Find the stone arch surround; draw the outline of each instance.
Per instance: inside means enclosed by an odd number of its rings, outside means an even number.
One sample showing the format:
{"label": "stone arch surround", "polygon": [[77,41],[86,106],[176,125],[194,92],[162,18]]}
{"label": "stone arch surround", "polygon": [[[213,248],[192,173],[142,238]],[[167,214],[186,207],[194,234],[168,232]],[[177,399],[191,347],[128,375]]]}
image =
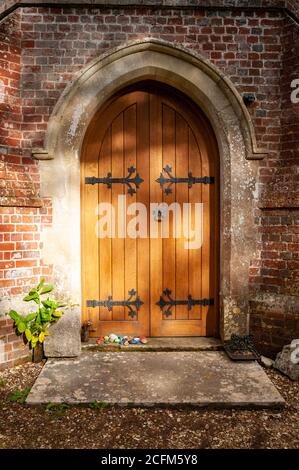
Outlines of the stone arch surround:
{"label": "stone arch surround", "polygon": [[56,105],[49,122],[44,149],[36,149],[32,155],[40,160],[41,184],[41,196],[53,198],[53,226],[46,229],[43,235],[44,245],[42,255],[45,262],[53,265],[55,281],[77,307],[73,311],[75,316],[80,317],[81,287],[80,232],[80,156],[83,139],[91,118],[107,99],[123,88],[143,80],[156,80],[181,91],[195,102],[207,116],[214,130],[218,144],[220,159],[220,316],[220,336],[226,340],[234,331],[243,334],[248,333],[248,274],[250,261],[255,255],[256,229],[254,225],[253,212],[257,195],[257,161],[265,156],[263,149],[258,149],[250,116],[240,96],[231,82],[208,61],[200,56],[181,47],[152,39],[148,39],[124,45],[107,53],[91,62],[65,90]]}

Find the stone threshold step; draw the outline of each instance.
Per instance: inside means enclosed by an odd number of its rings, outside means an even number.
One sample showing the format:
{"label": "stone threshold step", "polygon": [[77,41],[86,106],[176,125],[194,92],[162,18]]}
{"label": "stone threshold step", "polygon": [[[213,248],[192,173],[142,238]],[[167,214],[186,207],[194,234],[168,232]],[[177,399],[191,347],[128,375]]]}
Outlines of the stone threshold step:
{"label": "stone threshold step", "polygon": [[83,351],[80,357],[72,359],[49,359],[42,370],[27,398],[27,404],[33,405],[49,403],[88,404],[94,402],[106,403],[112,406],[173,407],[222,408],[281,408],[285,402],[260,365],[254,361],[246,362],[232,362],[223,351],[173,352],[131,352],[127,355],[122,351],[101,353],[89,351]]}
{"label": "stone threshold step", "polygon": [[82,343],[82,350],[113,352],[120,351],[141,351],[150,352],[195,351],[215,351],[222,350],[223,346],[220,339],[211,337],[150,337],[147,344],[132,345],[126,346],[114,343],[108,344],[96,344],[95,339],[90,339],[88,343]]}

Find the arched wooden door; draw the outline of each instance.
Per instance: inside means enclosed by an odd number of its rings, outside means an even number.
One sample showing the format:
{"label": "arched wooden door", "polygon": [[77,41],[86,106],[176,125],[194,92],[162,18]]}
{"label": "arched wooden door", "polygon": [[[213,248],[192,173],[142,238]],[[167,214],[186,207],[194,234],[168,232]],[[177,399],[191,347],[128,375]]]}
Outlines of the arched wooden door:
{"label": "arched wooden door", "polygon": [[[162,336],[194,336],[217,335],[217,260],[218,180],[216,144],[211,130],[205,118],[188,101],[166,89],[144,85],[115,97],[97,113],[89,126],[83,146],[81,191],[82,241],[82,288],[83,319],[92,319],[95,337],[113,332],[120,334]],[[160,227],[169,222],[169,237]],[[200,231],[196,238],[193,229],[200,226]],[[158,207],[153,207],[154,203],[167,203]],[[133,227],[133,236],[127,236]]]}

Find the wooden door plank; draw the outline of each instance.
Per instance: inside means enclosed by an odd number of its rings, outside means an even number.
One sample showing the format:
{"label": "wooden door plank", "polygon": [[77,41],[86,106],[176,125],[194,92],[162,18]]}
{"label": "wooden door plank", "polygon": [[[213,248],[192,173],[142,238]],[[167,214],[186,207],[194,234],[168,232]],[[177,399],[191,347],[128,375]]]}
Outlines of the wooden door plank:
{"label": "wooden door plank", "polygon": [[[194,299],[202,299],[202,291],[201,287],[202,281],[202,268],[201,264],[202,248],[190,249],[191,245],[189,240],[189,292]],[[201,155],[194,135],[191,129],[189,127],[189,171],[191,171],[193,176],[198,177],[202,177],[201,168]],[[202,184],[195,184],[189,190],[189,202],[191,205],[191,219],[189,222],[191,226],[191,230],[195,228],[195,203],[201,203],[202,195]],[[195,306],[189,312],[189,319],[201,319],[201,306]],[[189,233],[189,238],[191,234]]]}
{"label": "wooden door plank", "polygon": [[[125,271],[125,244],[124,239],[118,237],[118,225],[117,223],[115,236],[111,241],[111,253],[112,271],[111,275],[112,285],[112,295],[114,300],[122,300],[126,298],[126,294],[124,285]],[[111,126],[111,139],[112,153],[111,164],[112,176],[118,178],[124,177],[126,174],[126,165],[124,165],[124,116],[121,112],[115,119]],[[118,213],[117,209],[118,205],[118,196],[124,193],[125,190],[124,185],[118,184],[113,184],[111,190],[112,205],[115,212],[115,220],[118,221]],[[115,321],[120,320],[124,320],[125,316],[125,308],[122,306],[114,306],[112,313],[112,319]]]}
{"label": "wooden door plank", "polygon": [[159,327],[155,326],[154,333],[157,328],[157,334],[152,334],[152,336],[172,336],[176,337],[189,336],[201,336],[201,320],[173,320],[167,321],[161,320]]}
{"label": "wooden door plank", "polygon": [[219,297],[218,293],[219,279],[219,238],[220,234],[219,223],[219,175],[219,164],[217,143],[215,139],[210,139],[210,146],[206,156],[208,160],[209,168],[209,174],[213,176],[215,181],[213,185],[210,186],[210,197],[209,201],[210,209],[210,297],[214,297],[214,305],[210,307],[206,316],[205,323],[206,330],[205,333],[208,336],[219,336],[219,318],[218,314],[219,310]]}
{"label": "wooden door plank", "polygon": [[[162,203],[162,192],[159,185],[155,181],[158,177],[161,171],[162,165],[162,121],[161,100],[160,96],[151,93],[150,98],[150,201],[153,203]],[[153,234],[151,229],[150,250],[150,261],[151,265],[150,282],[151,304],[151,335],[156,336],[161,334],[160,324],[162,315],[159,306],[155,304],[159,299],[162,292],[162,268],[162,237],[153,238]],[[152,221],[152,212],[150,216]]]}
{"label": "wooden door plank", "polygon": [[[211,245],[210,241],[211,233],[211,218],[210,214],[211,210],[210,197],[210,192],[213,185],[202,185],[203,220],[203,235],[202,258],[202,297],[208,299],[213,296],[213,292],[211,292],[210,280],[211,276],[211,268],[214,269],[211,265],[211,261],[210,257],[211,253]],[[202,172],[203,176],[215,176],[210,173],[209,156],[206,151],[206,147],[202,145]],[[202,334],[206,336],[206,320],[209,310],[215,307],[202,307]]]}
{"label": "wooden door plank", "polygon": [[[174,298],[176,297],[176,285],[175,276],[176,268],[175,231],[173,225],[175,219],[172,209],[169,213],[169,217],[168,221],[169,225],[169,238],[163,238],[163,290],[170,289]],[[163,152],[163,168],[169,165],[175,172],[175,111],[163,103],[162,112]],[[175,203],[176,197],[176,185],[172,185],[172,193],[166,195],[163,190],[163,201],[169,205]],[[172,309],[172,316],[164,316],[164,320],[176,319],[176,309],[175,305]]]}
{"label": "wooden door plank", "polygon": [[[106,299],[109,295],[112,295],[112,269],[111,259],[112,249],[111,238],[105,237],[107,238],[100,238],[99,242],[100,246],[100,258],[99,262],[100,266],[100,299],[102,300]],[[102,146],[99,159],[99,176],[106,176],[108,172],[111,172],[111,125],[105,135]],[[98,184],[98,199],[100,203],[111,203],[111,190],[104,184]],[[108,311],[106,307],[100,307],[100,320],[105,321],[112,320],[112,313]]]}
{"label": "wooden door plank", "polygon": [[[180,300],[187,299],[189,291],[188,266],[188,250],[185,246],[186,240],[183,231],[184,227],[189,221],[182,218],[182,230],[181,237],[176,239],[176,298]],[[176,112],[176,177],[186,177],[188,174],[188,126],[185,120]],[[180,205],[183,210],[183,203],[188,203],[188,187],[187,183],[178,183],[176,186],[176,200]],[[176,319],[188,319],[188,310],[186,306],[176,306]]]}
{"label": "wooden door plank", "polygon": [[149,335],[150,309],[150,250],[149,227],[150,181],[149,135],[150,130],[149,111],[149,93],[139,93],[137,103],[137,162],[136,167],[143,181],[140,188],[137,192],[137,202],[144,204],[147,210],[147,238],[137,238],[137,292],[144,304],[142,306],[138,316],[140,323],[140,328],[143,329],[145,335]]}
{"label": "wooden door plank", "polygon": [[[132,166],[136,168],[136,103],[127,108],[124,112],[124,171],[127,172],[128,168]],[[137,252],[136,239],[132,238],[127,234],[125,241],[125,275],[124,280],[125,292],[125,296],[127,296],[129,290],[137,290]],[[132,195],[126,195],[128,205],[136,202],[136,193]],[[126,308],[125,315],[125,319],[132,321],[137,318],[129,316],[129,310]],[[132,216],[128,216],[128,223],[131,217]],[[127,187],[125,192],[127,193]]]}

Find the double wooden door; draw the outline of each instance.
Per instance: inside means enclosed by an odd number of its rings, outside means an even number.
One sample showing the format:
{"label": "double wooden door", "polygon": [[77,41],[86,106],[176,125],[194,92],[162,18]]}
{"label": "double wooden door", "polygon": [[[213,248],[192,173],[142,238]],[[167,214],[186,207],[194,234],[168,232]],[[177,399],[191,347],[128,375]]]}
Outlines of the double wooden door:
{"label": "double wooden door", "polygon": [[[92,319],[95,337],[113,332],[120,334],[162,336],[201,336],[217,334],[217,188],[216,147],[212,133],[204,117],[194,109],[191,103],[165,89],[144,86],[117,96],[96,114],[88,128],[83,146],[81,168],[82,301],[83,311],[83,320]],[[169,230],[160,227],[168,221]]]}

